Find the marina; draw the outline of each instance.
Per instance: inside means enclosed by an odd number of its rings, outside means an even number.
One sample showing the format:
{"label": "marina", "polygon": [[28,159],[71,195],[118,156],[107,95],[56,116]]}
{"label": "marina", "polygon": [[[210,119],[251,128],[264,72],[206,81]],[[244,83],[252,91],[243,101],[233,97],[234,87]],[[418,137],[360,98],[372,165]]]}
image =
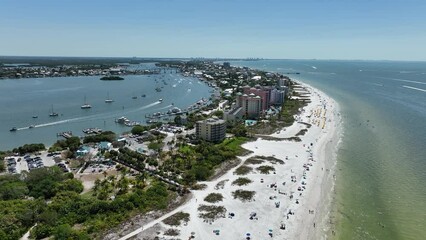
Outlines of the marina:
{"label": "marina", "polygon": [[[0,131],[7,134],[0,134],[0,150],[7,150],[28,143],[41,142],[47,145],[53,144],[57,139],[56,134],[65,130],[76,133],[88,128],[96,128],[113,131],[119,133],[129,130],[129,126],[136,124],[145,124],[158,121],[173,121],[173,116],[164,115],[160,118],[144,118],[158,112],[166,113],[170,109],[174,107],[184,110],[204,98],[209,99],[211,88],[205,84],[197,84],[196,88],[192,85],[199,80],[191,76],[185,77],[174,69],[170,70],[162,68],[158,75],[134,75],[126,76],[126,81],[100,81],[97,76],[66,77],[50,78],[7,79],[0,81],[1,121]],[[154,63],[150,64],[130,65],[128,69],[158,69]],[[117,124],[115,120],[125,115],[133,123],[123,124]],[[163,80],[169,84],[163,85],[161,93],[154,90],[158,85],[155,80],[161,83]],[[10,94],[22,96],[18,100],[10,98]],[[86,104],[91,105],[90,109],[80,108]],[[132,96],[141,96],[133,100]],[[190,86],[193,91],[186,91]],[[107,102],[108,99],[115,102]],[[33,124],[34,128],[28,128]]]}

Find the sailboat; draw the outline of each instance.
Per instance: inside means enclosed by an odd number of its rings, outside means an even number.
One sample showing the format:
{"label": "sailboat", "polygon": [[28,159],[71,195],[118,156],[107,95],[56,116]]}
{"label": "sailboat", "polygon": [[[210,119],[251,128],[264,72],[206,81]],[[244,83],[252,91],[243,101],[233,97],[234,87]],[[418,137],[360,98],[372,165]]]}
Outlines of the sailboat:
{"label": "sailboat", "polygon": [[105,99],[105,103],[111,103],[115,101],[111,99],[110,100],[109,93],[107,93],[107,94],[107,99]]}
{"label": "sailboat", "polygon": [[55,112],[54,112],[53,108],[53,104],[52,104],[50,113],[49,114],[50,117],[57,117],[59,114]]}
{"label": "sailboat", "polygon": [[87,103],[86,99],[86,95],[84,98],[84,103],[81,107],[81,109],[90,109],[92,106],[91,105]]}

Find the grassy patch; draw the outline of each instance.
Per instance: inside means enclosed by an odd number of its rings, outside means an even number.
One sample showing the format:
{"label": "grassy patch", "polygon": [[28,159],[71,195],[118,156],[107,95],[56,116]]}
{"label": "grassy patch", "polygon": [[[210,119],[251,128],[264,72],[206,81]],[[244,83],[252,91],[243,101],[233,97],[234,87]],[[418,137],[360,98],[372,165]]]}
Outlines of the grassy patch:
{"label": "grassy patch", "polygon": [[188,213],[183,212],[179,212],[169,217],[162,221],[165,223],[165,224],[173,226],[177,226],[181,225],[182,221],[184,222],[188,222],[190,219],[190,214]]}
{"label": "grassy patch", "polygon": [[240,146],[249,140],[247,139],[249,138],[241,137],[235,137],[237,138],[226,139],[221,143],[218,145],[225,147],[230,150],[236,153],[236,155],[243,155],[243,154],[245,151],[245,149]]}
{"label": "grassy patch", "polygon": [[208,186],[205,184],[195,184],[190,188],[193,190],[202,190],[206,188]]}
{"label": "grassy patch", "polygon": [[240,189],[233,192],[232,193],[234,199],[239,199],[244,202],[253,200],[254,194],[255,196],[255,191],[251,191],[243,190]]}
{"label": "grassy patch", "polygon": [[280,164],[284,164],[284,161],[272,156],[256,156],[252,157],[255,158],[263,160],[270,162],[274,164],[278,163]]}
{"label": "grassy patch", "polygon": [[215,187],[216,190],[221,189],[223,189],[225,184],[225,183],[229,181],[229,179],[224,179],[226,180],[223,180],[217,183]]}
{"label": "grassy patch", "polygon": [[299,131],[295,136],[301,136],[305,135],[308,130],[307,129],[303,129]]}
{"label": "grassy patch", "polygon": [[248,179],[250,178],[241,177],[232,182],[232,185],[242,186],[247,185],[253,182],[251,181],[253,180]]}
{"label": "grassy patch", "polygon": [[247,159],[244,164],[248,164],[246,165],[250,164],[254,165],[261,164],[265,161],[256,157],[252,157],[248,159]]}
{"label": "grassy patch", "polygon": [[167,229],[164,233],[164,235],[169,236],[178,236],[180,233],[181,232],[177,229]]}
{"label": "grassy patch", "polygon": [[271,166],[266,165],[260,166],[257,168],[255,168],[263,174],[269,174],[270,171],[275,171],[275,168]]}
{"label": "grassy patch", "polygon": [[200,205],[198,209],[199,213],[200,211],[199,217],[205,219],[203,220],[208,220],[213,221],[219,218],[224,218],[226,213],[226,208],[222,206],[204,205]]}
{"label": "grassy patch", "polygon": [[246,166],[243,165],[243,166],[238,167],[234,172],[234,174],[239,175],[245,175],[249,173],[253,170],[253,168]]}
{"label": "grassy patch", "polygon": [[219,202],[223,200],[223,195],[219,193],[211,193],[205,197],[204,200],[205,201],[210,203],[214,203]]}

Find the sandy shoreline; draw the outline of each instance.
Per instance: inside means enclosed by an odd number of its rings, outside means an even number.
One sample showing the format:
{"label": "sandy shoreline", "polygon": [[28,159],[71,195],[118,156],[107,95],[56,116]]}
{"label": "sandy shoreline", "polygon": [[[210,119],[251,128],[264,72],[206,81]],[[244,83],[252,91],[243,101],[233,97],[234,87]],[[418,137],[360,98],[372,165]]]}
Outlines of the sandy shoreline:
{"label": "sandy shoreline", "polygon": [[[325,239],[330,232],[329,219],[330,205],[334,183],[334,171],[337,146],[341,136],[341,120],[337,103],[332,99],[320,91],[305,84],[301,84],[310,92],[311,103],[306,106],[298,117],[296,123],[271,135],[276,139],[280,139],[293,137],[302,130],[307,132],[300,136],[301,142],[282,140],[267,140],[260,138],[255,141],[246,143],[243,147],[254,152],[241,158],[241,163],[222,176],[212,181],[203,183],[207,185],[205,189],[192,191],[193,198],[186,203],[167,214],[120,238],[124,240],[134,237],[138,239],[152,239],[157,236],[161,239],[188,239],[193,233],[196,239],[246,239],[249,233],[251,239]],[[190,213],[190,222],[173,228],[179,230],[179,236],[164,236],[164,230],[172,228],[161,221],[179,211]],[[209,205],[222,206],[227,209],[225,216],[211,221],[207,221],[199,217],[199,205]],[[242,201],[233,197],[233,193],[239,189],[255,192],[254,200],[250,201]],[[266,160],[258,164],[247,164],[245,160],[256,156],[272,157],[284,162],[283,164]],[[223,195],[223,201],[212,204],[203,200],[210,193],[219,193]],[[235,175],[234,170],[242,165],[251,167],[253,171],[243,176]],[[243,186],[238,186],[231,183],[240,177],[249,178],[252,182]],[[143,232],[155,225],[159,230],[150,238],[145,238]],[[268,174],[263,174],[256,168],[260,166],[269,166],[276,169]],[[217,188],[216,184],[225,181],[223,188]],[[256,213],[256,217],[250,219],[251,213]],[[220,234],[216,235],[218,229]]]}

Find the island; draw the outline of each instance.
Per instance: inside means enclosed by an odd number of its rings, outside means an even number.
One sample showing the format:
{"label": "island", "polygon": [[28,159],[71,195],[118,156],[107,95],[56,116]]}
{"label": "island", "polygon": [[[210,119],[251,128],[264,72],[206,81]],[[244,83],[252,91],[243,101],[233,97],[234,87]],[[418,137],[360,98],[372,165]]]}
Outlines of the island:
{"label": "island", "polygon": [[107,81],[115,81],[124,80],[124,78],[119,76],[103,76],[105,77],[101,77],[100,80]]}

